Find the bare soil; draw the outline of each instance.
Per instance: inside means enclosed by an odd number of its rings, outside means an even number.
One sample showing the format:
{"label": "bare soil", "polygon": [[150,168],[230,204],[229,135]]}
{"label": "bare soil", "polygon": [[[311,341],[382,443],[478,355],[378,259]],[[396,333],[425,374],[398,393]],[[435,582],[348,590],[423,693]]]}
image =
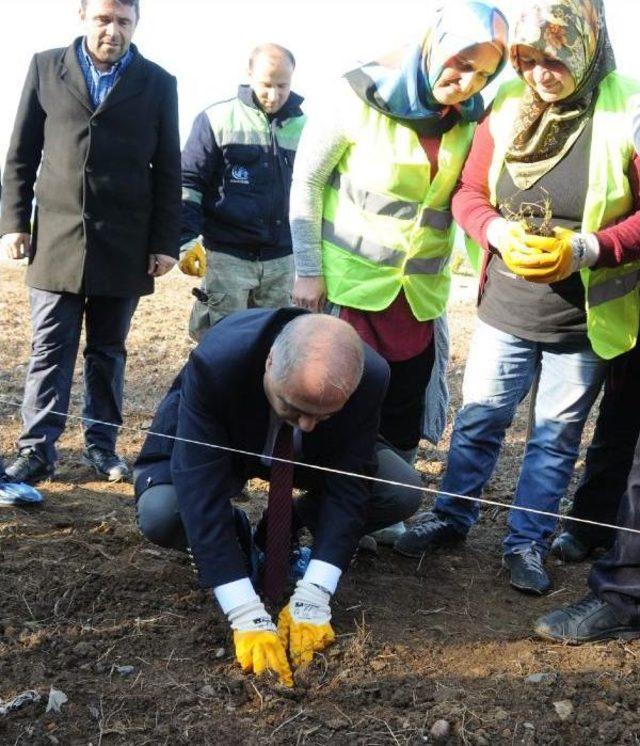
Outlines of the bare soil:
{"label": "bare soil", "polygon": [[[435,742],[430,729],[441,718],[450,724],[449,744],[581,744],[640,743],[638,643],[611,642],[571,649],[532,638],[532,622],[543,612],[583,595],[587,566],[569,567],[550,563],[556,591],[545,599],[532,599],[512,591],[500,566],[505,511],[487,510],[466,545],[448,554],[440,553],[419,563],[381,549],[379,556],[359,553],[332,603],[338,642],[298,677],[293,692],[239,673],[227,627],[208,594],[198,589],[186,557],[150,546],[136,530],[131,484],[104,484],[81,462],[82,436],[79,421],[71,418],[61,443],[57,477],[41,485],[46,504],[39,510],[0,510],[0,698],[6,702],[27,689],[37,689],[43,700],[0,718],[0,745],[78,744],[109,745],[176,744],[355,744],[404,746]],[[192,282],[175,272],[159,284],[157,294],[142,301],[130,336],[125,426],[120,442],[123,455],[134,460],[156,405],[191,349],[185,332]],[[29,350],[28,306],[22,268],[4,264],[2,270],[0,321],[0,452],[10,458],[20,429],[19,404]],[[475,313],[473,280],[460,277],[451,315],[453,412],[458,407],[465,354]],[[526,412],[524,407],[511,431],[488,496],[509,503],[525,438]],[[424,446],[419,464],[426,488],[435,488],[445,464],[451,427],[438,449]],[[58,714],[44,712],[51,686],[69,697]],[[71,413],[78,416],[81,408],[81,368],[76,369]],[[245,505],[258,510],[265,496],[256,483]],[[553,703],[570,701],[573,711],[562,719]],[[548,673],[538,684],[526,679],[535,673]]]}

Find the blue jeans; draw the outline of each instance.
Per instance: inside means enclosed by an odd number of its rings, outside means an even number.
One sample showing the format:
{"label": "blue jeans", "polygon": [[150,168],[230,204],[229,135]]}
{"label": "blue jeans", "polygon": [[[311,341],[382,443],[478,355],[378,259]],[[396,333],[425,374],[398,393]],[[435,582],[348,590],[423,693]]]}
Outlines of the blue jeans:
{"label": "blue jeans", "polygon": [[[585,421],[598,394],[606,371],[606,363],[592,351],[586,340],[583,348],[577,350],[560,344],[532,342],[500,331],[478,320],[467,362],[463,386],[463,405],[456,418],[446,472],[440,487],[442,492],[478,497],[493,473],[506,430],[512,423],[517,407],[527,394],[540,367],[540,378],[535,411],[535,426],[527,445],[513,501],[514,505],[556,513],[572,475]],[[554,518],[511,509],[508,521],[510,532],[504,543],[505,555],[534,544],[545,555],[557,522]],[[439,494],[434,509],[450,520],[465,535],[478,518],[480,507],[478,503],[454,498]]]}
{"label": "blue jeans", "polygon": [[[56,459],[55,443],[64,429],[83,320],[86,328],[86,343],[84,351],[84,417],[118,425],[122,424],[122,404],[126,358],[125,340],[139,299],[90,296],[53,292],[32,288],[29,292],[32,324],[32,349],[26,378],[22,414],[24,430],[18,442],[19,448],[33,448],[43,461],[53,463]],[[85,421],[85,443],[114,451],[118,428]]]}

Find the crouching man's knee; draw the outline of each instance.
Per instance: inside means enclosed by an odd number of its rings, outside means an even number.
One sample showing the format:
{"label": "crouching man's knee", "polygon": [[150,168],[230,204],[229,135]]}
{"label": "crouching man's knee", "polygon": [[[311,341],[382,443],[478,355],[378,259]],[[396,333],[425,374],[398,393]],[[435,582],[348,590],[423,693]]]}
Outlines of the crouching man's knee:
{"label": "crouching man's knee", "polygon": [[386,507],[388,518],[396,522],[403,521],[414,515],[420,508],[423,496],[422,483],[419,473],[394,450],[390,448],[382,448],[377,451],[378,469],[376,475],[379,479],[397,483],[392,485],[379,483],[374,486],[374,500],[378,503],[380,508]]}
{"label": "crouching man's knee", "polygon": [[407,468],[401,479],[396,480],[410,486],[404,487],[397,487],[396,497],[397,501],[399,520],[406,520],[415,514],[421,507],[424,494],[422,490],[422,482],[419,474],[414,468],[407,464]]}
{"label": "crouching man's knee", "polygon": [[149,541],[162,547],[186,551],[187,540],[178,508],[177,496],[173,484],[161,484],[150,487],[141,494],[137,504],[137,521],[140,531]]}

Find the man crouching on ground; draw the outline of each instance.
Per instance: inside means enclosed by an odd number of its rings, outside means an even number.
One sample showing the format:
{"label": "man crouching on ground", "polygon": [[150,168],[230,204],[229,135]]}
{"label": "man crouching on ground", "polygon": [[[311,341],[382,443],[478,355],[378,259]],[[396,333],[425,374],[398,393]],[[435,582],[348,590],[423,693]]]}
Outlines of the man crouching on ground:
{"label": "man crouching on ground", "polygon": [[[202,587],[211,587],[234,632],[235,653],[243,669],[258,674],[270,668],[289,687],[293,682],[288,657],[294,668],[308,662],[334,640],[329,603],[362,535],[410,517],[420,504],[420,490],[371,482],[353,475],[371,475],[420,487],[419,475],[389,447],[377,442],[380,407],[389,379],[388,364],[362,342],[349,324],[332,317],[288,308],[277,310],[256,309],[229,315],[213,327],[194,351],[159,408],[134,472],[140,530],[156,545],[191,551]],[[278,631],[256,592],[262,588],[271,602],[279,601],[290,564],[291,541],[304,526],[314,535],[311,558],[288,603],[279,614]],[[252,538],[247,516],[230,502],[252,476],[270,480],[269,505]],[[302,496],[292,501],[292,485],[306,490]],[[331,471],[304,467],[308,463]]]}

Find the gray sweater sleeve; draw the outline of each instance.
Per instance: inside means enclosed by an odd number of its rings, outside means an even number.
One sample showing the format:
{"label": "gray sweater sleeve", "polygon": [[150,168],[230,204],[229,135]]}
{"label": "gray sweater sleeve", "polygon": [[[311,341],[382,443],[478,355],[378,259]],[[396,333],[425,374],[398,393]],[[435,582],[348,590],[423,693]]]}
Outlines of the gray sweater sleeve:
{"label": "gray sweater sleeve", "polygon": [[340,105],[332,107],[331,117],[326,114],[315,117],[311,116],[302,133],[295,160],[290,200],[290,221],[293,251],[297,276],[302,277],[317,277],[322,275],[321,234],[324,190],[336,166],[351,143],[344,124],[339,114]]}
{"label": "gray sweater sleeve", "polygon": [[632,134],[636,152],[640,154],[640,94],[634,95],[631,100],[631,112]]}

